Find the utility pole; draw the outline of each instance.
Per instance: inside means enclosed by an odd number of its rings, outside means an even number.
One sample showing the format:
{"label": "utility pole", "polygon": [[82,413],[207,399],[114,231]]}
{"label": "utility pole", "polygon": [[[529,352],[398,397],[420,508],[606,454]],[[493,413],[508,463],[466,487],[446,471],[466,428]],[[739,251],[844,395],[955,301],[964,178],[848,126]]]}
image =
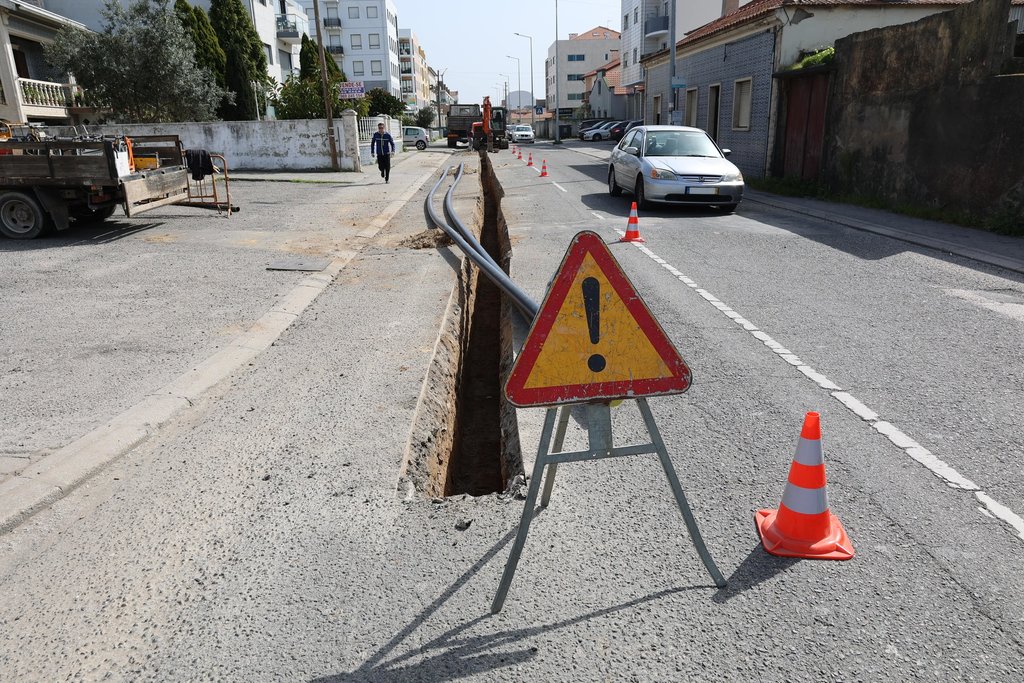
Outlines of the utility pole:
{"label": "utility pole", "polygon": [[[517,109],[521,109],[521,100],[522,86],[521,77],[520,62],[519,58],[508,55],[507,58],[517,60],[517,69],[518,89],[519,97],[517,101],[518,106]],[[511,103],[509,103],[510,107],[511,109]]]}
{"label": "utility pole", "polygon": [[444,88],[443,81],[443,76],[447,69],[438,72],[438,77],[436,85],[437,95],[437,118],[439,137],[442,133],[441,102],[441,95]]}
{"label": "utility pole", "polygon": [[322,35],[320,12],[320,0],[314,0],[313,4],[316,26],[319,60],[321,71],[322,90],[327,122],[327,131],[332,165],[332,169],[336,171],[340,170],[334,131],[333,116],[327,73],[325,50]]}
{"label": "utility pole", "polygon": [[[677,69],[676,60],[677,56],[676,39],[676,2],[673,0],[668,3],[669,13],[670,69],[670,83],[671,93],[669,123],[676,126],[675,114],[678,110],[678,104]],[[683,124],[680,119],[677,124]]]}
{"label": "utility pole", "polygon": [[559,43],[558,20],[558,0],[555,0],[555,31],[556,35],[555,44],[555,138],[553,144],[563,144],[560,138],[559,97]]}
{"label": "utility pole", "polygon": [[530,84],[531,88],[530,95],[530,100],[529,104],[531,113],[531,128],[535,130],[535,115],[536,101],[534,87],[534,76],[533,53],[532,45],[533,37],[519,33],[514,33],[514,35],[527,38],[530,44]]}

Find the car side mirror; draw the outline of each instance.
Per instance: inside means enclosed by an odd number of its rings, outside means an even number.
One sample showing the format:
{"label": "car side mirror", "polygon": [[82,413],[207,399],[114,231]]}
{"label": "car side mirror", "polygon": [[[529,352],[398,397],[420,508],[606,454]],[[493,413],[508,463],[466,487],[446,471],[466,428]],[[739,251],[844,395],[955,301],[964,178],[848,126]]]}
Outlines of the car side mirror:
{"label": "car side mirror", "polygon": [[639,156],[640,150],[638,147],[630,146],[626,146],[623,151],[628,154],[635,156]]}
{"label": "car side mirror", "polygon": [[732,151],[729,149],[721,149],[723,156],[727,157],[731,155]]}

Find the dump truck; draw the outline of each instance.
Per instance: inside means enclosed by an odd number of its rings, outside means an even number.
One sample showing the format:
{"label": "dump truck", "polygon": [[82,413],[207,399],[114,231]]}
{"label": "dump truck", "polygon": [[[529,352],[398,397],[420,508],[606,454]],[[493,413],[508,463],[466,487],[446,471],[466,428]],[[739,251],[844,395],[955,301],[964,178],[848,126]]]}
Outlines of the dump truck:
{"label": "dump truck", "polygon": [[447,139],[448,147],[453,148],[460,142],[470,143],[472,135],[472,123],[480,121],[482,114],[480,104],[451,104],[449,110],[447,121],[448,130]]}
{"label": "dump truck", "polygon": [[184,165],[182,144],[176,136],[100,136],[78,135],[66,138],[50,138],[40,131],[28,128],[28,134],[18,135],[7,126],[6,135],[0,134],[0,234],[12,239],[34,239],[52,228],[63,231],[72,225],[104,221],[120,207],[131,217],[164,205],[185,202],[189,200],[189,173]]}
{"label": "dump truck", "polygon": [[[473,123],[482,123],[483,109],[479,104],[452,104],[450,108],[448,118],[448,147],[454,148],[458,142],[464,142],[476,148],[477,144],[474,140]],[[507,133],[508,110],[504,107],[492,107],[489,127],[496,149],[507,149],[509,145]]]}

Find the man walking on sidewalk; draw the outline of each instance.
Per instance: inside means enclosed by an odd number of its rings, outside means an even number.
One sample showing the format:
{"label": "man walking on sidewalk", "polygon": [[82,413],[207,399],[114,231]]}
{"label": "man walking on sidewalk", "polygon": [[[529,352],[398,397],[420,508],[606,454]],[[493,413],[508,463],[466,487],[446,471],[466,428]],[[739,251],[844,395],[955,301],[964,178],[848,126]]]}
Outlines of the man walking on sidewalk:
{"label": "man walking on sidewalk", "polygon": [[381,176],[388,184],[390,172],[390,156],[395,150],[395,143],[390,133],[385,131],[385,123],[379,123],[377,132],[373,135],[371,143],[371,156],[376,156],[377,161]]}

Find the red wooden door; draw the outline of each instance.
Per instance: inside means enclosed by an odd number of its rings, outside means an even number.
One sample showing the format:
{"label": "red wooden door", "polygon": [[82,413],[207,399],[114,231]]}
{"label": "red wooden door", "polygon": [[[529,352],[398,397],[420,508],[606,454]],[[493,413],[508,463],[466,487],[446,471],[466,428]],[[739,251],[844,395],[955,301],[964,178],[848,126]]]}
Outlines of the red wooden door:
{"label": "red wooden door", "polygon": [[820,171],[825,122],[829,77],[828,73],[818,73],[807,76],[800,76],[790,79],[788,88],[783,171],[786,177],[796,177],[806,180],[816,180]]}

